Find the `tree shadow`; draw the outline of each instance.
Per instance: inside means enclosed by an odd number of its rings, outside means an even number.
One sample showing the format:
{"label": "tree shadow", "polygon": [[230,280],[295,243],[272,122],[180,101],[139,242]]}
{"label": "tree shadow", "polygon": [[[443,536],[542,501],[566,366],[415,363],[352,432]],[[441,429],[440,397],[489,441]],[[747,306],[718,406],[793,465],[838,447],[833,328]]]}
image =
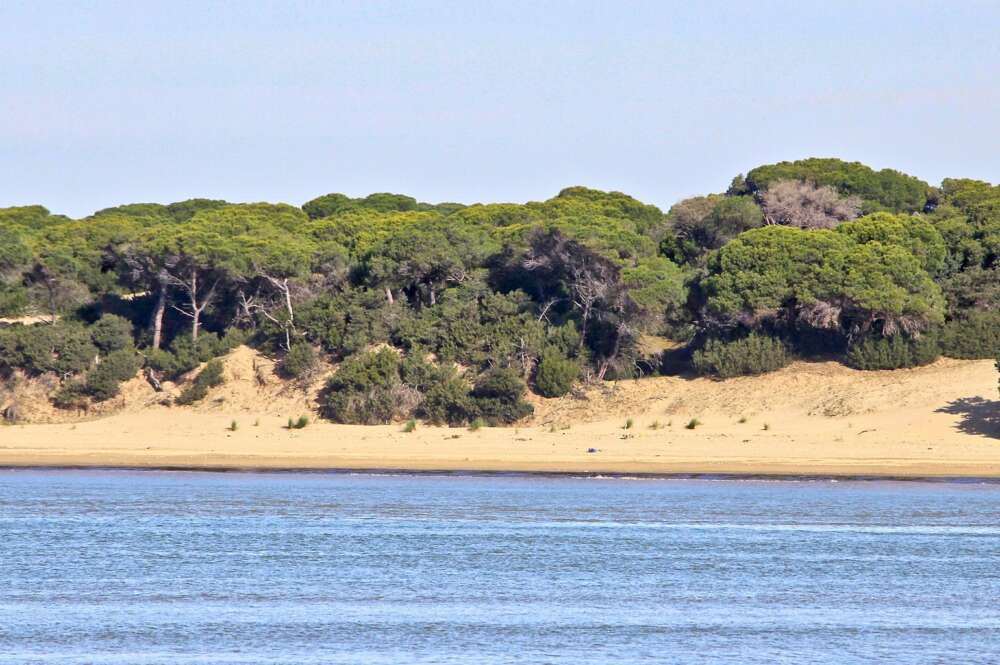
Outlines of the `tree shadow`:
{"label": "tree shadow", "polygon": [[961,420],[956,424],[956,428],[965,433],[1000,439],[1000,401],[993,401],[978,397],[969,397],[956,400],[937,410],[937,412],[961,416]]}

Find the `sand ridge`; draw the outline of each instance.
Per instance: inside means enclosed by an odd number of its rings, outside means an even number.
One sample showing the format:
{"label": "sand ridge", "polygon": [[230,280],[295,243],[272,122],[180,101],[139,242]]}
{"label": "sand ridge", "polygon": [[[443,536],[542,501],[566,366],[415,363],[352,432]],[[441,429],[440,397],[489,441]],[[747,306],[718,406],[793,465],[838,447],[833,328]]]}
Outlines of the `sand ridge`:
{"label": "sand ridge", "polygon": [[[572,472],[603,473],[703,473],[1000,477],[1000,405],[996,394],[997,375],[992,361],[941,360],[926,367],[888,372],[860,372],[835,363],[795,363],[773,374],[720,381],[661,377],[611,383],[558,399],[531,398],[537,413],[518,427],[469,429],[422,426],[405,434],[399,424],[370,427],[315,422],[316,401],[324,373],[303,387],[277,378],[272,361],[243,346],[225,358],[227,381],[193,409],[162,405],[178,385],[156,394],[141,378],[127,385],[113,415],[78,414],[73,421],[0,427],[0,465],[108,466],[282,469],[298,468]],[[303,430],[286,430],[287,418],[308,413],[315,421]],[[692,429],[685,427],[693,418],[701,423]]]}

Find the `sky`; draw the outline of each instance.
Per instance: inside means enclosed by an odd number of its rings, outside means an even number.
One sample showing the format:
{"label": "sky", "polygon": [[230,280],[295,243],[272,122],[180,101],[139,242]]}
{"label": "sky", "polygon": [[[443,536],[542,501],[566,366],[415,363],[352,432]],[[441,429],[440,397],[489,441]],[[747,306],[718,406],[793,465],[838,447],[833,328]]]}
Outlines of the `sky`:
{"label": "sky", "polygon": [[298,204],[333,190],[357,197],[377,190],[409,194],[423,201],[490,202],[544,200],[570,184],[625,192],[666,209],[682,197],[725,190],[732,177],[757,165],[812,156],[832,156],[905,171],[937,185],[944,176],[1000,180],[1000,2],[766,1],[738,2],[378,1],[197,2],[0,0],[0,206],[36,204],[76,217],[125,202],[169,202],[199,196],[237,201],[281,201]]}

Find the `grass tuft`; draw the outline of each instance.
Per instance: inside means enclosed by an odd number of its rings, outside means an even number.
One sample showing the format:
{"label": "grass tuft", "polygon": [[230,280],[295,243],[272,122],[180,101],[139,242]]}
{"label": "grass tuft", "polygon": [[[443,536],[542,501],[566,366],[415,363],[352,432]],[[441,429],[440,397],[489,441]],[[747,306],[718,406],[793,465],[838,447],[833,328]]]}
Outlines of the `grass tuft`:
{"label": "grass tuft", "polygon": [[227,429],[232,432],[234,432],[238,430],[238,423],[235,419],[233,420],[232,420],[228,428]]}
{"label": "grass tuft", "polygon": [[472,421],[468,427],[469,431],[473,431],[474,432],[480,429],[487,424],[485,422],[482,418],[477,418]]}
{"label": "grass tuft", "polygon": [[685,426],[686,429],[692,430],[702,424],[701,421],[696,418],[692,418]]}
{"label": "grass tuft", "polygon": [[409,433],[414,432],[417,426],[417,423],[415,419],[409,419],[404,425],[402,429],[403,433]]}

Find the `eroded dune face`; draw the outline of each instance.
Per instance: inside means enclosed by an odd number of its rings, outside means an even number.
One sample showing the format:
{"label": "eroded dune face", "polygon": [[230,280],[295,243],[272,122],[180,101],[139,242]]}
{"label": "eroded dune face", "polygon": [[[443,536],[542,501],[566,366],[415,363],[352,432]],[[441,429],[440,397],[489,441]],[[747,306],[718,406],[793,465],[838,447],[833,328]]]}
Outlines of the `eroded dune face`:
{"label": "eroded dune face", "polygon": [[[536,413],[521,425],[556,425],[615,421],[637,416],[696,416],[716,414],[725,417],[768,416],[774,419],[797,417],[843,417],[911,409],[915,413],[930,412],[964,398],[992,399],[991,388],[995,388],[996,372],[993,362],[943,359],[925,367],[888,371],[857,371],[835,362],[797,362],[769,374],[718,381],[705,378],[652,377],[595,384],[574,396],[551,399],[529,396]],[[223,358],[225,383],[210,390],[209,397],[190,407],[168,407],[179,412],[236,413],[282,416],[292,413],[317,413],[317,396],[335,367],[324,366],[306,383],[280,378],[273,360],[248,347],[239,346]],[[90,407],[86,412],[58,409],[47,399],[56,384],[53,377],[8,380],[0,391],[0,407],[16,403],[22,423],[58,423],[163,409],[198,372],[197,368],[174,383],[165,381],[157,392],[141,374],[124,384],[118,397]]]}
{"label": "eroded dune face", "polygon": [[[355,426],[316,421],[315,396],[332,369],[326,367],[308,386],[281,380],[269,360],[242,346],[224,358],[226,382],[195,407],[165,406],[189,378],[156,392],[139,376],[99,413],[46,412],[45,385],[39,380],[20,384],[15,396],[37,424],[0,428],[0,464],[273,468],[347,468],[496,470],[649,473],[733,473],[1000,476],[1000,422],[996,415],[996,373],[993,362],[942,360],[920,369],[862,373],[834,363],[797,363],[765,376],[719,381],[662,377],[602,384],[580,395],[554,399],[534,398],[534,418],[506,428],[440,428],[419,424],[413,432],[399,425]],[[303,430],[285,429],[287,419],[309,414],[311,424]]]}

